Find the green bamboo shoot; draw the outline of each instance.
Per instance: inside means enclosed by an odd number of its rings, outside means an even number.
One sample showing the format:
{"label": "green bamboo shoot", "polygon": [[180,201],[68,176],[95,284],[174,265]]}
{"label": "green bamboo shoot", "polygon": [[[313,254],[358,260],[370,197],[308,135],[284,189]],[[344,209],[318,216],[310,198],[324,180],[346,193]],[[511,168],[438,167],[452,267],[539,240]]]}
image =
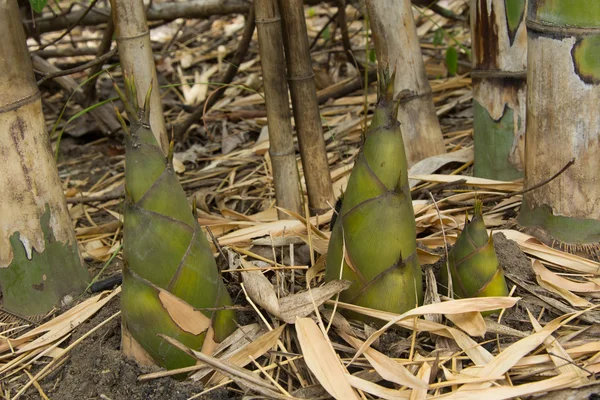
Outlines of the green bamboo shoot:
{"label": "green bamboo shoot", "polygon": [[[172,164],[172,143],[169,155],[166,159],[149,125],[149,89],[143,109],[137,106],[135,87],[130,81],[126,81],[127,99],[122,96],[131,123],[126,135],[126,196],[124,212],[124,259],[122,304],[123,328],[159,365],[170,369],[188,366],[196,362],[193,358],[165,342],[158,334],[164,334],[176,339],[192,349],[201,349],[207,340],[219,342],[235,329],[235,314],[224,306],[231,305],[231,300],[218,271],[210,246],[189,205],[184,192],[174,172]],[[185,315],[184,310],[193,308],[202,312]],[[190,324],[191,320],[199,315],[198,324]]]}
{"label": "green bamboo shoot", "polygon": [[470,223],[466,218],[464,228],[448,256],[448,265],[440,268],[440,284],[442,288],[439,293],[445,293],[450,290],[448,268],[451,275],[453,298],[488,297],[509,295],[503,271],[499,264],[491,236],[489,236],[482,216],[482,204],[478,200],[475,205],[474,215]]}
{"label": "green bamboo shoot", "polygon": [[397,313],[401,313],[413,308],[422,302],[422,274],[416,251],[415,221],[408,181],[408,169],[400,125],[397,121],[398,102],[394,100],[394,77],[380,76],[380,96],[370,126],[365,135],[365,141],[351,174],[339,214],[333,227],[327,257],[326,279],[331,280],[341,278],[351,280],[354,284],[341,294],[340,300],[366,307]]}

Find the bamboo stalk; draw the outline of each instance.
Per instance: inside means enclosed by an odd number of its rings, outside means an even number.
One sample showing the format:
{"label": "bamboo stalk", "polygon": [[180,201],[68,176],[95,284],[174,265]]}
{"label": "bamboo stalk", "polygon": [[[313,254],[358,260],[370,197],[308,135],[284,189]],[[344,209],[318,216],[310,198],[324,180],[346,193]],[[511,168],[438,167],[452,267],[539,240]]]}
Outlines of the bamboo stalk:
{"label": "bamboo stalk", "polygon": [[74,232],[51,149],[42,109],[41,97],[36,83],[17,4],[15,0],[0,0],[0,34],[3,40],[0,56],[0,151],[2,157],[2,170],[0,177],[0,275],[3,307],[9,311],[25,316],[44,313],[55,307],[66,294],[83,291],[89,277],[81,262]]}
{"label": "bamboo stalk", "polygon": [[528,10],[528,54],[527,77],[528,82],[525,187],[534,187],[539,183],[544,182],[564,165],[574,159],[574,164],[553,180],[525,193],[518,221],[523,225],[541,227],[541,231],[568,250],[584,250],[597,255],[600,241],[600,187],[598,183],[600,130],[598,107],[600,103],[600,64],[598,57],[600,46],[600,3],[581,0],[530,0]]}
{"label": "bamboo stalk", "polygon": [[476,176],[499,180],[512,180],[523,177],[525,136],[527,37],[525,22],[526,0],[507,2],[503,0],[473,0],[471,4],[471,19],[473,51],[473,67],[474,143],[475,147],[474,172]]}
{"label": "bamboo stalk", "polygon": [[137,100],[139,104],[143,104],[146,91],[152,83],[152,90],[150,104],[153,113],[150,117],[151,128],[160,146],[165,154],[168,147],[167,135],[156,72],[144,5],[142,0],[111,0],[115,29],[117,33],[117,42],[122,69],[125,75],[135,77],[136,83],[140,89],[137,93]]}
{"label": "bamboo stalk", "polygon": [[329,210],[334,201],[333,190],[330,175],[317,98],[314,76],[309,48],[309,44],[302,0],[279,0],[282,13],[285,51],[288,73],[288,78],[301,157],[308,195],[308,200],[311,213],[318,214]]}
{"label": "bamboo stalk", "polygon": [[402,134],[404,140],[409,168],[422,159],[435,155],[445,153],[443,138],[436,114],[431,91],[425,70],[410,1],[406,0],[367,0],[366,4],[372,27],[376,53],[378,61],[382,67],[389,66],[390,70],[397,72],[395,85],[396,95],[403,91],[409,91],[401,100],[398,115],[398,120],[401,124]]}
{"label": "bamboo stalk", "polygon": [[[299,187],[299,174],[297,166],[290,117],[289,106],[288,89],[285,77],[285,66],[280,14],[276,0],[255,0],[255,7],[256,21],[263,78],[269,133],[270,146],[269,153],[272,164],[276,198],[278,206],[300,213],[302,209]],[[279,219],[286,218],[285,214],[278,212]]]}

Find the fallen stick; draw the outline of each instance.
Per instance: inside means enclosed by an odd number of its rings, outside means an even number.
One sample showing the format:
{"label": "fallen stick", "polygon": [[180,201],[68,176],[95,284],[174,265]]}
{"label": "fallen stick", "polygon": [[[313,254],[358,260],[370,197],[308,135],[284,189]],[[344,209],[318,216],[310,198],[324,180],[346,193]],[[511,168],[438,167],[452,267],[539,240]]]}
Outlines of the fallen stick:
{"label": "fallen stick", "polygon": [[[96,121],[100,130],[104,133],[111,134],[122,128],[116,117],[114,109],[110,105],[106,104],[89,111]],[[61,87],[64,90],[69,94],[75,91],[74,99],[77,104],[84,104],[85,96],[82,89],[78,87],[78,83],[71,77],[67,76],[56,76],[54,79]],[[32,58],[34,69],[43,73],[50,74],[56,74],[62,71],[39,56],[34,55]]]}
{"label": "fallen stick", "polygon": [[[215,15],[224,15],[240,13],[245,15],[249,11],[250,3],[244,0],[191,0],[191,1],[171,3],[154,3],[147,11],[147,21],[172,20],[180,18],[205,18]],[[36,26],[35,30],[38,34],[66,29],[81,18],[78,26],[94,26],[107,22],[111,14],[110,7],[99,7],[88,13],[83,19],[81,17],[85,10],[70,11],[65,15],[55,17],[47,13],[36,19]],[[28,25],[32,21],[26,21]]]}

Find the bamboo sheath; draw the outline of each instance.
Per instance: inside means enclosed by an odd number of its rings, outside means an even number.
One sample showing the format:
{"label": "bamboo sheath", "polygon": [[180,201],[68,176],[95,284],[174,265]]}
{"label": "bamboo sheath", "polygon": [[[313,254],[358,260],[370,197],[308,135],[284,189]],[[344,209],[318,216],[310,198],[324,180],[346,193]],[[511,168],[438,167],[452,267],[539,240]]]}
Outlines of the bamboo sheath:
{"label": "bamboo sheath", "polygon": [[526,0],[518,0],[510,2],[503,0],[471,0],[471,15],[473,63],[474,143],[475,148],[474,171],[476,176],[500,180],[512,180],[523,177],[526,116],[526,87],[527,35],[525,23],[526,7]]}

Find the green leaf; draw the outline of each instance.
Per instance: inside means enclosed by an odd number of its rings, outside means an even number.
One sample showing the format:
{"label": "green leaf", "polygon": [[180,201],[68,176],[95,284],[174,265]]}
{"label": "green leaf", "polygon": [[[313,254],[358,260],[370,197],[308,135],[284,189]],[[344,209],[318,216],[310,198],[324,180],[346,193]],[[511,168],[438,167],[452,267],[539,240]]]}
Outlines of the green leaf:
{"label": "green leaf", "polygon": [[443,40],[445,35],[443,29],[438,29],[434,32],[433,43],[434,45],[438,46],[443,44]]}
{"label": "green leaf", "polygon": [[33,10],[37,13],[41,13],[47,4],[47,0],[29,0],[31,6]]}
{"label": "green leaf", "polygon": [[375,63],[376,61],[376,54],[375,49],[371,49],[369,52],[369,61]]}
{"label": "green leaf", "polygon": [[452,76],[456,75],[458,68],[458,53],[455,47],[451,46],[447,48],[445,60],[446,58],[446,64],[448,71],[448,75]]}
{"label": "green leaf", "polygon": [[310,7],[307,12],[307,16],[310,17],[314,17],[316,15],[316,11],[314,7]]}
{"label": "green leaf", "polygon": [[322,31],[321,37],[325,40],[329,40],[331,36],[331,33],[329,25]]}

